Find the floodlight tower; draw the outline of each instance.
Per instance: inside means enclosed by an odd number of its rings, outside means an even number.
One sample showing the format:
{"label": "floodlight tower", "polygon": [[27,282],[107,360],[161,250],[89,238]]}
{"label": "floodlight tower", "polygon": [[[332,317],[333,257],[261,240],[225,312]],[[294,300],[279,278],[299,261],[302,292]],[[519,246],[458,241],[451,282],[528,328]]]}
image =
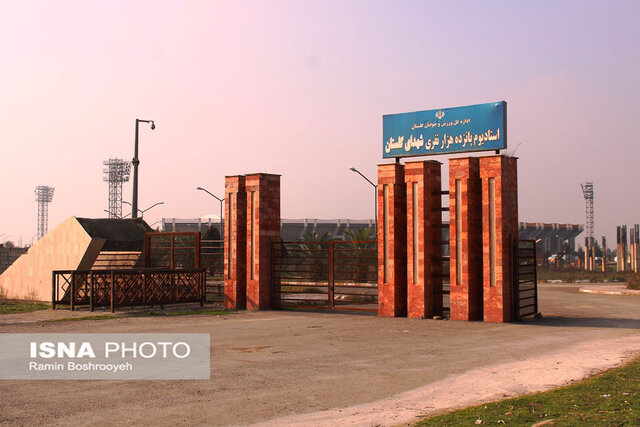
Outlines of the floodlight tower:
{"label": "floodlight tower", "polygon": [[38,210],[37,217],[38,215],[37,236],[38,240],[45,235],[48,231],[48,205],[52,200],[54,192],[54,187],[44,186],[37,186],[35,190],[36,198],[37,203],[38,201]]}
{"label": "floodlight tower", "polygon": [[[587,182],[581,185],[586,204],[586,222],[585,226],[586,232],[586,242],[585,253],[590,253],[589,251],[594,245],[594,197],[593,182]],[[592,270],[594,266],[590,264],[590,266],[585,263],[585,269]],[[593,265],[594,260],[589,263]]]}
{"label": "floodlight tower", "polygon": [[103,162],[103,166],[107,166],[103,171],[105,175],[102,180],[109,183],[109,218],[122,218],[122,185],[129,180],[131,167],[131,163],[122,159],[111,159],[111,158]]}

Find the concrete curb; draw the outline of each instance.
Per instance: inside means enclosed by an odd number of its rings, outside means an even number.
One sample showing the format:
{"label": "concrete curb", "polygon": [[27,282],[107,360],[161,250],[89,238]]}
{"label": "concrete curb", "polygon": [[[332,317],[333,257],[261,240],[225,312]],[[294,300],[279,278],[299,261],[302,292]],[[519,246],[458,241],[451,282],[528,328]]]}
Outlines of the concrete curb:
{"label": "concrete curb", "polygon": [[579,292],[584,293],[598,294],[607,295],[627,295],[640,296],[640,290],[621,289],[609,290],[604,289],[584,288],[579,288]]}
{"label": "concrete curb", "polygon": [[619,281],[611,281],[607,280],[593,281],[583,279],[570,281],[566,280],[551,279],[547,280],[538,280],[538,283],[555,284],[559,284],[566,283],[570,284],[593,283],[600,283],[609,285],[613,285],[617,284],[619,285],[623,285],[626,283]]}

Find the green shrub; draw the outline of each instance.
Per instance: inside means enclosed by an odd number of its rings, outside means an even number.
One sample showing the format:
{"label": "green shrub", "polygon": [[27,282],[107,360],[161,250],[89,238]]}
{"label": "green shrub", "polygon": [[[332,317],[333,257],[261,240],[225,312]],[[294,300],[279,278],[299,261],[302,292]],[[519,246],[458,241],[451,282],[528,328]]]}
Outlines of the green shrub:
{"label": "green shrub", "polygon": [[640,278],[638,273],[630,273],[627,277],[627,288],[630,289],[636,290],[640,290]]}

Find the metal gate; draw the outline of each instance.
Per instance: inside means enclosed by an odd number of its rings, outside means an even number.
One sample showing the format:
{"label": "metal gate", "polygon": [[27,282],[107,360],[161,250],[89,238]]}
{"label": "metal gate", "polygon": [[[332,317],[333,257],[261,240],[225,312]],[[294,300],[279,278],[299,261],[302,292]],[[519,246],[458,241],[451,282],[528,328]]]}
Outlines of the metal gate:
{"label": "metal gate", "polygon": [[200,268],[200,250],[201,248],[199,232],[152,232],[145,235],[145,268],[168,268],[166,269]]}
{"label": "metal gate", "polygon": [[224,264],[224,240],[200,240],[200,266],[206,269],[206,302],[224,302],[224,282],[223,278]]}
{"label": "metal gate", "polygon": [[223,302],[223,260],[224,240],[202,240],[199,232],[154,232],[146,234],[145,247],[145,267],[150,268],[180,269],[187,268],[204,268],[206,272],[206,302]]}
{"label": "metal gate", "polygon": [[300,242],[272,242],[272,307],[277,308],[285,308],[378,312],[377,262],[378,264],[377,241],[302,241]]}
{"label": "metal gate", "polygon": [[537,275],[536,242],[533,240],[518,240],[514,250],[515,275],[514,280],[514,319],[520,319],[527,316],[536,315],[538,311]]}

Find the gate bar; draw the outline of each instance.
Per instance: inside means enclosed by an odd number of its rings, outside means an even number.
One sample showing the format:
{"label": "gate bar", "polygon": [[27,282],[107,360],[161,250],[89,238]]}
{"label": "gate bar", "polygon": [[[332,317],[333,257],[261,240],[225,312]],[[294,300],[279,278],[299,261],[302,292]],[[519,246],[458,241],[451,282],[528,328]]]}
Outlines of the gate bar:
{"label": "gate bar", "polygon": [[90,290],[90,311],[93,312],[94,310],[94,289],[93,272],[90,272],[89,274]]}
{"label": "gate bar", "polygon": [[329,242],[328,247],[328,305],[329,309],[334,310],[334,246],[333,242]]}
{"label": "gate bar", "polygon": [[75,272],[74,270],[71,274],[70,294],[70,311],[74,311],[75,288]]}
{"label": "gate bar", "polygon": [[52,310],[55,310],[56,306],[57,294],[57,279],[58,275],[54,272],[52,275]]}

